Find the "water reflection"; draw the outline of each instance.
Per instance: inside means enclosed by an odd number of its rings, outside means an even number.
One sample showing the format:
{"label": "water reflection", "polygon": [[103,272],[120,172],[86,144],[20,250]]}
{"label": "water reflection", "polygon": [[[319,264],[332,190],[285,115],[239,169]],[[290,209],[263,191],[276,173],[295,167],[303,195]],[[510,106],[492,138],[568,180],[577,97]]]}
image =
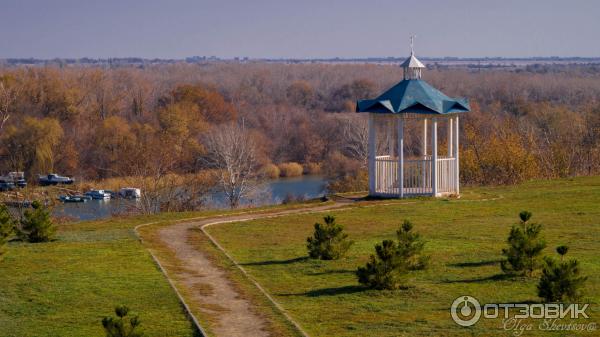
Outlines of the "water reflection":
{"label": "water reflection", "polygon": [[[242,204],[265,205],[280,204],[287,196],[291,196],[295,198],[315,198],[325,195],[325,190],[326,180],[321,176],[303,176],[292,178],[284,178],[270,181],[264,184],[260,191],[249,200],[243,200]],[[67,203],[61,204],[54,208],[53,212],[55,216],[65,217],[82,220],[89,220],[106,218],[135,209],[137,200],[114,199],[109,200],[91,200],[84,203]],[[207,206],[213,208],[226,208],[227,204],[223,193],[216,193],[207,198]]]}

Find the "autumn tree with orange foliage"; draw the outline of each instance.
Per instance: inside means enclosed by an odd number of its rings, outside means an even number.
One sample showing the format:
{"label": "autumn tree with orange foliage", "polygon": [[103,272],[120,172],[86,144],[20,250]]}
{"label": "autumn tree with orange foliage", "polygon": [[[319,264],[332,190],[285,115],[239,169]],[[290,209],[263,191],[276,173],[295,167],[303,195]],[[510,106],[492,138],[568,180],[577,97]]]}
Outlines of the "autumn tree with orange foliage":
{"label": "autumn tree with orange foliage", "polygon": [[513,117],[506,117],[500,120],[493,115],[483,114],[476,103],[472,103],[472,110],[468,117],[464,119],[464,131],[460,157],[461,163],[461,178],[466,182],[478,184],[512,184],[536,177],[539,173],[539,168],[532,151],[534,140],[530,135],[519,133],[517,120]]}
{"label": "autumn tree with orange foliage", "polygon": [[223,96],[213,87],[201,85],[183,85],[176,88],[172,93],[172,99],[174,103],[190,103],[196,106],[197,112],[207,123],[216,124],[226,123],[235,120],[237,114],[232,104],[226,102]]}

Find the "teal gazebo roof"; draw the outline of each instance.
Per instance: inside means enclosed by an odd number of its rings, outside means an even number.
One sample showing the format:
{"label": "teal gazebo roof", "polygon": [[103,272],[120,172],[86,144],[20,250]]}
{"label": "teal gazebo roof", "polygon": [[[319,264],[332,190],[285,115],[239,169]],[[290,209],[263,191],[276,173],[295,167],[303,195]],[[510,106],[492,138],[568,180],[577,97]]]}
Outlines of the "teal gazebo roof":
{"label": "teal gazebo roof", "polygon": [[470,111],[470,107],[467,99],[461,98],[451,98],[436,89],[420,78],[405,79],[374,99],[358,100],[355,112],[388,113],[398,114],[405,113],[432,114],[446,114],[466,112]]}
{"label": "teal gazebo roof", "polygon": [[388,114],[402,114],[406,113],[419,114],[439,114],[443,115],[470,111],[470,107],[467,99],[461,98],[451,98],[444,94],[421,79],[422,71],[426,67],[415,56],[413,48],[413,42],[414,36],[411,36],[411,51],[410,55],[401,65],[404,71],[404,79],[375,99],[370,99],[358,100],[356,108],[356,112],[364,112]]}

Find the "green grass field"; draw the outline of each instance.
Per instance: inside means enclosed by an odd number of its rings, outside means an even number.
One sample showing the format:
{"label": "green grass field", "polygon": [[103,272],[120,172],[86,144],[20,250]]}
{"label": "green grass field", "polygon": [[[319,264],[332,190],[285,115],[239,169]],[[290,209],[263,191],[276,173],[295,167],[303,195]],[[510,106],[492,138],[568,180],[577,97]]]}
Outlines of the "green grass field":
{"label": "green grass field", "polygon": [[[517,222],[519,210],[533,211],[533,221],[544,224],[543,234],[548,244],[545,253],[556,256],[554,249],[559,243],[570,246],[569,257],[579,259],[585,274],[589,276],[583,301],[591,304],[591,322],[599,319],[598,303],[600,299],[600,176],[550,181],[538,181],[510,187],[466,188],[460,200],[433,199],[371,202],[347,210],[330,212],[345,226],[354,244],[346,258],[338,261],[318,261],[306,259],[305,239],[312,233],[312,225],[325,214],[298,215],[214,226],[208,230],[241,265],[313,336],[388,336],[513,335],[514,331],[506,331],[501,328],[502,320],[483,320],[470,328],[459,327],[451,320],[449,308],[453,300],[460,295],[472,295],[484,303],[538,302],[536,288],[537,278],[505,279],[500,270],[501,252],[511,225]],[[431,265],[427,270],[412,273],[407,280],[408,289],[395,291],[368,291],[358,285],[353,271],[365,263],[375,244],[386,238],[392,239],[396,230],[404,219],[410,219],[427,241],[426,251],[431,257]],[[543,334],[537,328],[537,322],[529,321],[534,324],[533,331],[524,331],[523,336],[535,336]],[[566,332],[553,332],[555,336],[574,335]],[[582,335],[595,335],[585,331]]]}
{"label": "green grass field", "polygon": [[[449,306],[458,295],[472,295],[482,302],[538,302],[535,289],[537,279],[504,279],[499,268],[500,253],[511,225],[516,222],[518,211],[527,210],[534,212],[533,220],[544,224],[543,234],[549,244],[545,254],[554,254],[554,247],[562,243],[570,246],[569,256],[580,260],[585,274],[589,276],[583,301],[592,303],[591,322],[598,319],[600,276],[600,176],[552,181],[541,181],[510,187],[466,188],[460,200],[411,199],[396,201],[373,201],[330,212],[344,225],[355,243],[347,257],[339,261],[317,261],[306,259],[305,239],[311,234],[314,222],[321,220],[324,214],[305,214],[213,226],[207,229],[293,317],[313,336],[387,336],[516,335],[500,329],[501,321],[483,320],[470,328],[461,328],[450,319]],[[6,254],[0,264],[0,336],[103,336],[100,320],[118,304],[128,305],[142,320],[142,326],[147,336],[193,336],[194,332],[174,293],[132,230],[136,225],[156,221],[156,225],[144,228],[146,242],[159,256],[163,253],[160,246],[152,246],[156,229],[175,220],[216,214],[216,212],[166,214],[150,217],[128,218],[60,225],[57,241],[40,244],[10,243]],[[430,269],[410,274],[407,289],[395,291],[371,291],[359,286],[354,275],[356,268],[365,263],[375,243],[394,236],[394,232],[404,219],[410,219],[427,241],[426,251],[431,257]],[[216,263],[228,271],[232,281],[245,297],[253,301],[271,324],[270,331],[289,336],[287,324],[249,282],[198,232],[197,245]],[[210,328],[211,317],[198,317]],[[523,336],[537,336],[542,334],[534,329]],[[573,335],[557,332],[552,336]]]}
{"label": "green grass field", "polygon": [[141,317],[143,329],[147,336],[193,336],[194,332],[177,299],[166,280],[154,264],[149,253],[135,237],[133,227],[139,223],[175,217],[169,214],[152,218],[120,219],[62,225],[59,230],[57,240],[49,243],[30,244],[11,242],[8,246],[8,252],[0,263],[0,336],[27,337],[58,336],[62,337],[105,336],[100,322],[103,316],[113,315],[114,305],[124,304]]}
{"label": "green grass field", "polygon": [[[0,261],[0,337],[40,337],[55,336],[60,337],[105,336],[100,322],[104,316],[113,315],[115,305],[126,304],[142,321],[142,329],[148,337],[176,337],[194,336],[195,331],[168,282],[154,263],[147,248],[154,240],[155,230],[178,220],[240,212],[268,212],[272,210],[302,207],[299,203],[251,210],[229,211],[208,211],[188,213],[167,213],[151,216],[71,223],[59,226],[55,242],[31,244],[12,241],[5,247],[7,252]],[[241,284],[244,280],[227,260],[214,261],[224,268],[231,270],[231,277],[245,290],[244,294],[264,307],[265,316],[272,320],[274,329],[289,323],[274,315],[278,315],[250,284]],[[198,234],[203,249],[212,255],[220,256],[205,237]],[[148,241],[144,246],[136,237],[134,229],[139,224],[154,223],[139,229]],[[210,318],[192,307],[196,316],[206,328],[210,328]],[[166,259],[158,244],[152,247],[155,253]],[[185,289],[179,289],[185,298]]]}

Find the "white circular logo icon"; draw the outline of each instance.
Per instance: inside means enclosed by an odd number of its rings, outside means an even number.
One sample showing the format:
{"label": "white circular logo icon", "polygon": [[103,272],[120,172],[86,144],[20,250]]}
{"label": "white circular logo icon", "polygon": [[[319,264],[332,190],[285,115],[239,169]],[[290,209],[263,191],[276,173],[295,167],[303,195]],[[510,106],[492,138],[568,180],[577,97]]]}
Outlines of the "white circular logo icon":
{"label": "white circular logo icon", "polygon": [[460,296],[453,301],[451,308],[451,315],[454,321],[458,324],[465,327],[472,326],[480,319],[481,315],[481,307],[479,301],[473,297],[469,296]]}

